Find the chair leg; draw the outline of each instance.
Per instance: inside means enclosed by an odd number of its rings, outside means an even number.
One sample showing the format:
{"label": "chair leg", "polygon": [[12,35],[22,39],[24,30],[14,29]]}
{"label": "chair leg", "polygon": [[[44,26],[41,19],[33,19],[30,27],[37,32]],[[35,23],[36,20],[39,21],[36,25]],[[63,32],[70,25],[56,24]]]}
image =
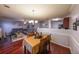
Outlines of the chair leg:
{"label": "chair leg", "polygon": [[50,53],[50,42],[49,40],[48,49],[48,53]]}
{"label": "chair leg", "polygon": [[24,54],[26,54],[26,46],[24,46]]}

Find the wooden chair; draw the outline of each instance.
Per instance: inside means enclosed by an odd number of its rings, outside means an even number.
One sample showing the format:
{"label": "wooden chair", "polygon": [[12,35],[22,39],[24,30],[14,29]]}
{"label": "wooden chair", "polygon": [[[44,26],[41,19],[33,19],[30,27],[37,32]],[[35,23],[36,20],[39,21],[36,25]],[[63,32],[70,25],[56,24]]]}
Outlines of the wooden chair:
{"label": "wooden chair", "polygon": [[49,35],[45,38],[40,40],[40,46],[39,51],[40,49],[39,53],[47,53],[48,52],[47,49],[47,45],[49,45],[48,49],[50,50],[50,45],[51,35]]}

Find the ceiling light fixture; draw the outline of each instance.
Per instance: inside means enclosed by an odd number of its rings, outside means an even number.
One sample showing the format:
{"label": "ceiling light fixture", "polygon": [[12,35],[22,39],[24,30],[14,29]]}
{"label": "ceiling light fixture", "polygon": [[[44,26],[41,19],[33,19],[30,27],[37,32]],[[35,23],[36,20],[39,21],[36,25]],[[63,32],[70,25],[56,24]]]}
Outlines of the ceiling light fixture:
{"label": "ceiling light fixture", "polygon": [[33,14],[33,21],[34,19],[33,24],[35,25],[34,15],[35,11],[34,9],[32,10]]}
{"label": "ceiling light fixture", "polygon": [[29,23],[36,24],[34,23],[38,23],[38,21],[34,19],[35,11],[34,9],[32,10],[33,14],[33,20],[30,20]]}
{"label": "ceiling light fixture", "polygon": [[34,23],[34,20],[30,20],[29,23]]}
{"label": "ceiling light fixture", "polygon": [[25,25],[27,22],[26,17],[23,22],[24,22]]}
{"label": "ceiling light fixture", "polygon": [[37,19],[36,21],[35,19],[35,23],[38,23]]}
{"label": "ceiling light fixture", "polygon": [[54,21],[58,21],[63,19],[61,18],[60,18],[51,19]]}
{"label": "ceiling light fixture", "polygon": [[25,24],[28,22],[24,21],[24,25]]}
{"label": "ceiling light fixture", "polygon": [[4,4],[3,3],[4,7],[9,8],[10,8],[8,5]]}
{"label": "ceiling light fixture", "polygon": [[[31,24],[36,25],[34,24],[39,22],[38,21],[34,19],[34,15],[35,11],[34,9],[32,10],[33,16],[33,20],[29,20],[28,23],[33,23]],[[25,25],[27,22],[25,17],[24,22]]]}

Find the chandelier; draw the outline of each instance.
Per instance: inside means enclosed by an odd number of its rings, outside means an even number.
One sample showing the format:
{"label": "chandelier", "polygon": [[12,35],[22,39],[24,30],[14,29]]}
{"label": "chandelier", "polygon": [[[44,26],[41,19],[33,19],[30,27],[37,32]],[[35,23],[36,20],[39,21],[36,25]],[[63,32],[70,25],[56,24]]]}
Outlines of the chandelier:
{"label": "chandelier", "polygon": [[24,19],[24,24],[28,23],[26,22],[34,24],[38,23],[38,21],[34,19],[35,15],[35,11],[37,11],[33,9],[32,12],[33,16],[33,20],[26,21],[26,19]]}

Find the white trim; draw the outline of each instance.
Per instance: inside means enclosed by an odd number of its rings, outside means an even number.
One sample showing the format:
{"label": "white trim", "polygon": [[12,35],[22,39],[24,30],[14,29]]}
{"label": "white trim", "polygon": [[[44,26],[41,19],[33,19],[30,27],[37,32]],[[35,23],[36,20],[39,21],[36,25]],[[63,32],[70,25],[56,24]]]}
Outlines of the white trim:
{"label": "white trim", "polygon": [[[73,44],[74,44],[73,48],[70,46],[70,49],[72,54],[76,53],[76,54],[78,53],[79,54],[79,50],[76,49],[76,48],[79,48],[79,44],[78,41],[76,39],[73,35],[70,35],[71,39],[70,39],[70,42],[72,41]],[[72,49],[75,48],[75,50]],[[75,52],[76,50],[77,52]],[[70,43],[71,44],[71,43]]]}

